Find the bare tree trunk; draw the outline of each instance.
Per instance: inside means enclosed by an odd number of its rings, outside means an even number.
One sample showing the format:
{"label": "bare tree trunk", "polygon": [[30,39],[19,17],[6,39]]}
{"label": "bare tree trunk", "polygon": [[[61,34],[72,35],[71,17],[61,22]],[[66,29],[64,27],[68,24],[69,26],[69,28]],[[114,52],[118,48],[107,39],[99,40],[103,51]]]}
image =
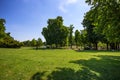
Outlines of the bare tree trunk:
{"label": "bare tree trunk", "polygon": [[98,46],[96,42],[95,45],[95,49],[98,50]]}
{"label": "bare tree trunk", "polygon": [[117,41],[115,45],[115,50],[118,50],[118,46]]}
{"label": "bare tree trunk", "polygon": [[118,45],[118,50],[120,50],[120,42]]}
{"label": "bare tree trunk", "polygon": [[117,50],[120,50],[120,44],[119,43],[115,44],[117,45]]}

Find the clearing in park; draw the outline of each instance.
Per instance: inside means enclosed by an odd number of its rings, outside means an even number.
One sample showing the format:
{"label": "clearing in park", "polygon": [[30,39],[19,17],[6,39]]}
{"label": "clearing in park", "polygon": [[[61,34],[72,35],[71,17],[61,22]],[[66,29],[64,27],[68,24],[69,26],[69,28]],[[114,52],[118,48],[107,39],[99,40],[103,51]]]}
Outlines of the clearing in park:
{"label": "clearing in park", "polygon": [[120,52],[112,51],[79,51],[64,49],[48,49],[38,50],[34,50],[30,48],[12,49],[10,49],[0,48],[0,80],[120,80]]}

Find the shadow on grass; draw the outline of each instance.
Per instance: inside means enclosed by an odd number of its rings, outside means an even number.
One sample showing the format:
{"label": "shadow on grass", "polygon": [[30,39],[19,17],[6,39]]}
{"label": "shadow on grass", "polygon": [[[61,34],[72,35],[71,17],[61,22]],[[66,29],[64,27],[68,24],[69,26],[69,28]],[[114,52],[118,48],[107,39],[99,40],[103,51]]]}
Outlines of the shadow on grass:
{"label": "shadow on grass", "polygon": [[57,70],[52,72],[52,73],[47,76],[46,75],[46,79],[42,79],[42,77],[45,75],[40,75],[43,73],[39,73],[41,72],[35,74],[35,75],[32,76],[31,80],[97,80],[98,79],[97,75],[93,73],[87,68],[82,68],[81,70],[75,71],[74,69],[68,68],[57,68]]}
{"label": "shadow on grass", "polygon": [[83,68],[82,70],[75,71],[74,69],[68,68],[58,68],[58,70],[57,71],[53,71],[49,76],[48,74],[48,80],[95,80],[99,77],[95,76],[97,75],[93,73],[87,68]]}
{"label": "shadow on grass", "polygon": [[93,58],[89,60],[80,60],[72,61],[69,63],[73,63],[85,66],[86,67],[93,71],[98,72],[100,74],[99,79],[95,79],[98,80],[120,80],[120,56],[107,56],[109,55],[104,56],[100,55],[102,56],[96,56],[101,58],[99,59]]}
{"label": "shadow on grass", "polygon": [[105,52],[120,52],[120,51],[116,50],[115,51],[109,50],[75,50],[73,51],[79,52],[83,52],[92,53]]}
{"label": "shadow on grass", "polygon": [[36,73],[32,76],[30,80],[42,80],[42,78],[46,72],[38,72]]}
{"label": "shadow on grass", "polygon": [[[83,66],[82,69],[80,69],[76,71],[74,69],[70,68],[56,68],[56,70],[51,72],[51,73],[47,75],[42,75],[46,72],[39,72],[33,75],[31,79],[32,80],[120,80],[120,56],[107,56],[109,55],[104,56],[100,55],[102,56],[95,56],[100,58],[101,59],[92,58],[88,60],[78,60],[68,62],[71,63],[77,64],[81,66],[81,65]],[[47,78],[43,79],[42,78],[43,76]]]}

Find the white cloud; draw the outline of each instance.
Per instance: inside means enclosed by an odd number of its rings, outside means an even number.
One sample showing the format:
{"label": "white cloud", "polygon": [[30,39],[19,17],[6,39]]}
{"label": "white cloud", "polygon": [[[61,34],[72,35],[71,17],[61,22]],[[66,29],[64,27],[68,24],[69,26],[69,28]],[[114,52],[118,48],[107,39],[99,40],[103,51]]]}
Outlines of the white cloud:
{"label": "white cloud", "polygon": [[67,11],[68,10],[64,7],[71,5],[69,4],[73,4],[77,3],[78,0],[60,0],[63,1],[59,4],[59,8],[62,12],[66,13]]}
{"label": "white cloud", "polygon": [[62,12],[66,13],[68,11],[63,7],[65,6],[61,4],[60,3],[59,8]]}
{"label": "white cloud", "polygon": [[72,4],[77,2],[77,0],[66,0],[67,5],[68,4]]}

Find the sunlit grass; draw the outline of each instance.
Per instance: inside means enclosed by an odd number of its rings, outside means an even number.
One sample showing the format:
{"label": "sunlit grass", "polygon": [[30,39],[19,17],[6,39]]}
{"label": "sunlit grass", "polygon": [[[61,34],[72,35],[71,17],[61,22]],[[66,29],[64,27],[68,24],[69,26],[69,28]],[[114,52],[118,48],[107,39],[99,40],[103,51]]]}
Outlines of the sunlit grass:
{"label": "sunlit grass", "polygon": [[94,51],[80,51],[78,52],[73,50],[61,49],[52,49],[46,50],[48,49],[42,50],[34,50],[31,48],[12,49],[7,49],[1,48],[0,51],[0,80],[41,80],[119,80],[120,78],[120,52]]}

